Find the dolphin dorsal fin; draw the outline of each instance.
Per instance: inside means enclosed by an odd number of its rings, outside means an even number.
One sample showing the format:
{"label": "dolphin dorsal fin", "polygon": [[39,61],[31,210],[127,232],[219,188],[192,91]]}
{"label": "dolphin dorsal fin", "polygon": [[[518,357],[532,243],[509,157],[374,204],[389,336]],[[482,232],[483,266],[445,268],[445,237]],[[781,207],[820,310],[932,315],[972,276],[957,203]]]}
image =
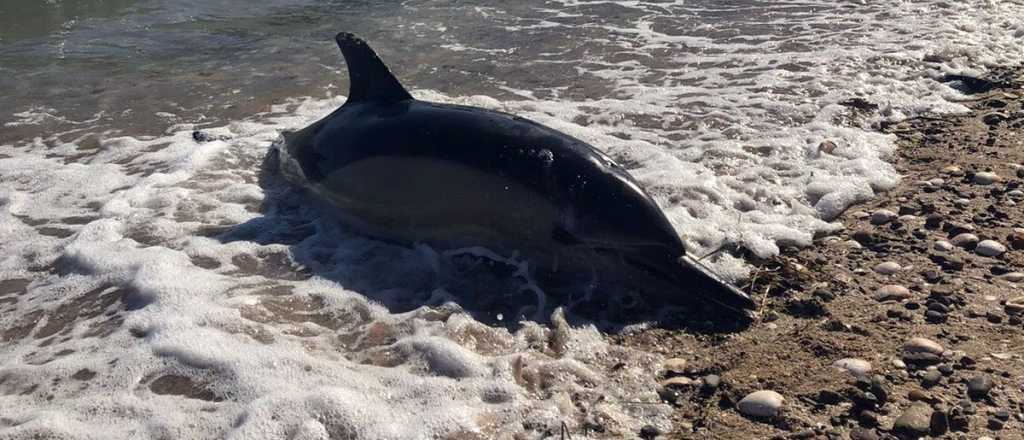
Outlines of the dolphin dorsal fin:
{"label": "dolphin dorsal fin", "polygon": [[366,42],[352,34],[343,32],[338,34],[335,39],[345,59],[348,69],[350,81],[350,90],[346,103],[365,102],[392,103],[412,99],[410,95]]}

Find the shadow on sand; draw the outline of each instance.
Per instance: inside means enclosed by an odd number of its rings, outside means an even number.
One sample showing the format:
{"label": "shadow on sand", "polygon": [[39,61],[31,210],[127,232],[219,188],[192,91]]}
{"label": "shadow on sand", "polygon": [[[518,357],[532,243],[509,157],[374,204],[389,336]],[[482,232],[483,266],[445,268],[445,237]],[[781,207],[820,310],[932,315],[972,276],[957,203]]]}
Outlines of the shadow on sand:
{"label": "shadow on sand", "polygon": [[525,262],[499,256],[479,248],[440,252],[423,245],[410,247],[386,242],[355,234],[333,218],[328,207],[323,206],[280,176],[276,150],[271,149],[263,161],[258,184],[266,194],[258,217],[233,227],[216,237],[221,242],[249,241],[263,245],[276,244],[289,246],[294,262],[306,268],[314,276],[333,281],[385,307],[392,313],[404,313],[424,306],[458,308],[486,325],[505,327],[514,332],[524,320],[550,324],[556,309],[562,306],[566,321],[573,326],[593,324],[602,331],[615,333],[632,324],[651,323],[655,326],[697,333],[726,333],[739,331],[750,325],[748,319],[706,304],[695,304],[682,307],[647,303],[631,289],[595,282],[590,275],[556,282],[541,280],[536,283]]}

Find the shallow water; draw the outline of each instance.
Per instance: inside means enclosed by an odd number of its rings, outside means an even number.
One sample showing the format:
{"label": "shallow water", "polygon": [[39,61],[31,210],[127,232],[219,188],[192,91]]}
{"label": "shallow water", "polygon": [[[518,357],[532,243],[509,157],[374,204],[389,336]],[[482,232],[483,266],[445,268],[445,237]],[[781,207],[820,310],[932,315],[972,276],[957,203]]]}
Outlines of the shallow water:
{"label": "shallow water", "polygon": [[[366,37],[418,98],[482,106],[523,115],[589,141],[624,164],[655,197],[697,254],[731,244],[763,257],[834,229],[828,218],[894,184],[898,177],[886,162],[892,140],[869,129],[880,120],[931,111],[958,111],[959,92],[936,80],[946,73],[981,74],[987,66],[1021,62],[1024,6],[1017,2],[619,1],[615,2],[308,1],[246,3],[215,1],[6,1],[0,7],[0,193],[0,322],[5,343],[0,353],[0,432],[15,439],[44,434],[80,438],[385,438],[558,436],[563,422],[575,437],[622,437],[649,423],[667,429],[671,408],[657,402],[654,375],[659,356],[609,344],[603,333],[659,317],[617,305],[593,314],[556,310],[559,297],[538,290],[526,273],[528,263],[471,249],[457,255],[379,243],[342,229],[263,169],[269,148],[282,130],[302,127],[344,102],[345,70],[331,37],[341,29]],[[735,278],[748,271],[743,261],[724,252],[712,264]],[[864,114],[838,103],[856,96],[878,107]],[[817,150],[823,139],[838,145],[830,154]]]}

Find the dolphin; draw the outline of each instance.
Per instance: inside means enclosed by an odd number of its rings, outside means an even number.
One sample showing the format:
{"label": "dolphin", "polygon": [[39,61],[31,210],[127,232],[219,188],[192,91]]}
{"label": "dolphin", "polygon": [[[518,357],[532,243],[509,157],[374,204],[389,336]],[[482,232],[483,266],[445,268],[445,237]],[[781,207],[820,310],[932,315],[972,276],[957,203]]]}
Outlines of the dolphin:
{"label": "dolphin", "polygon": [[350,91],[344,104],[329,115],[297,132],[286,133],[277,148],[282,175],[290,182],[303,186],[334,209],[342,221],[367,236],[405,244],[424,243],[439,249],[480,245],[493,251],[514,251],[548,272],[599,268],[602,276],[618,274],[657,287],[639,293],[646,302],[679,304],[712,303],[746,315],[756,307],[750,297],[692,258],[662,210],[626,170],[598,149],[576,138],[522,117],[480,108],[414,100],[366,42],[344,31],[335,36],[349,71]]}

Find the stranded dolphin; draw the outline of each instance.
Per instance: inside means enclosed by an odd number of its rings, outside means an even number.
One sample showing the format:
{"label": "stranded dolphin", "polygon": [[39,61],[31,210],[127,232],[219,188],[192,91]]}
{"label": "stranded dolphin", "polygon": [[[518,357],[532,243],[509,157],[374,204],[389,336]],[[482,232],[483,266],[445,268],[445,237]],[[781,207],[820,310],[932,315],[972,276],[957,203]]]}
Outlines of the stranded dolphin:
{"label": "stranded dolphin", "polygon": [[304,186],[336,208],[341,219],[366,235],[404,243],[424,243],[445,248],[480,245],[495,250],[516,251],[547,271],[574,270],[573,261],[633,278],[658,281],[658,287],[640,295],[645,298],[675,303],[705,300],[741,312],[755,307],[750,297],[727,283],[686,253],[686,248],[657,204],[618,163],[583,141],[521,117],[479,108],[426,102],[413,99],[365,41],[345,32],[335,36],[349,70],[350,90],[346,103],[332,113],[300,131],[287,134],[283,147],[278,147],[283,176]]}

